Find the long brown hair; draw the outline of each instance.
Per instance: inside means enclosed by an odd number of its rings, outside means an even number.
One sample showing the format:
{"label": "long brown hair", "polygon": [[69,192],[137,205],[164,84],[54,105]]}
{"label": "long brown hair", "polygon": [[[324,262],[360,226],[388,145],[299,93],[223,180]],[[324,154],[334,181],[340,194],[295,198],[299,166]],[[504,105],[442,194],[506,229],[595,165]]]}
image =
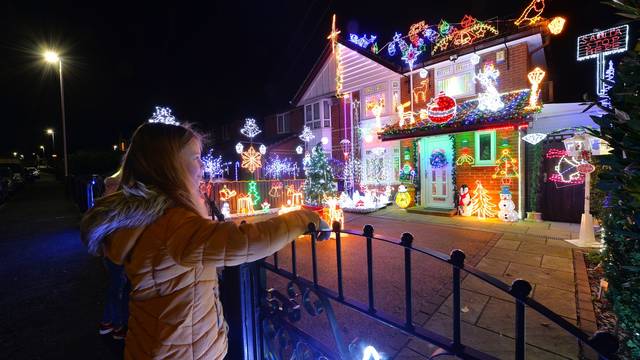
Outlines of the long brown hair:
{"label": "long brown hair", "polygon": [[199,213],[197,201],[197,191],[189,182],[186,169],[180,158],[180,153],[189,142],[194,139],[201,143],[203,139],[202,135],[192,128],[189,124],[171,125],[160,123],[145,123],[137,128],[132,137],[130,145],[124,157],[121,170],[121,187],[135,188],[138,183],[154,187],[169,197],[177,206],[181,206]]}

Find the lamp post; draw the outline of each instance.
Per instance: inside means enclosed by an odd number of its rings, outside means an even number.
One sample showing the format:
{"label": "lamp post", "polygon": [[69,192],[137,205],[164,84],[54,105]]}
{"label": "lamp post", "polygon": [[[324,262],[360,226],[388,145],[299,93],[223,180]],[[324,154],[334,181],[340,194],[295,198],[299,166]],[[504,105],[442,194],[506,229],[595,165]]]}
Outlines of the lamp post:
{"label": "lamp post", "polygon": [[66,127],[64,99],[63,75],[62,70],[62,60],[56,52],[50,51],[46,51],[43,55],[46,62],[53,64],[58,64],[59,80],[60,87],[61,105],[62,125],[63,147],[64,169],[65,181],[68,177],[68,161],[67,150]]}
{"label": "lamp post", "polygon": [[579,247],[601,247],[602,245],[595,239],[593,227],[593,218],[590,212],[590,173],[594,171],[594,166],[589,163],[592,153],[592,137],[582,133],[578,133],[572,137],[564,140],[563,141],[567,154],[575,158],[580,163],[577,167],[577,170],[584,175],[584,184],[585,188],[584,197],[584,211],[581,217],[580,230],[578,239],[566,240]]}
{"label": "lamp post", "polygon": [[52,153],[55,153],[55,133],[53,129],[49,128],[50,129],[46,129],[46,134],[51,135],[52,141]]}

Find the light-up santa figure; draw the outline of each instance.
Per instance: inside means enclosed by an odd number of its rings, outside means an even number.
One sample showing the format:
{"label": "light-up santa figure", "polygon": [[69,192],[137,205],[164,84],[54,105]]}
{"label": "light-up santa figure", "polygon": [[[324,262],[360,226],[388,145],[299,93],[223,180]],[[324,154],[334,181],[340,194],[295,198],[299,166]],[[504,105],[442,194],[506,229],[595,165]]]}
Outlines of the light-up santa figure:
{"label": "light-up santa figure", "polygon": [[471,204],[471,199],[469,193],[469,189],[467,185],[462,185],[459,191],[458,200],[458,210],[460,215],[465,216],[471,216],[472,209]]}

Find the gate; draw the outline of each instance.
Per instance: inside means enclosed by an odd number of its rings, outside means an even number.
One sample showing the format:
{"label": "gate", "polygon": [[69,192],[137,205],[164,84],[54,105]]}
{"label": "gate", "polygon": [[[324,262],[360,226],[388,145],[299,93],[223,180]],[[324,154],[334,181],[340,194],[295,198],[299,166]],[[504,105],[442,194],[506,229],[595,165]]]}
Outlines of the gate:
{"label": "gate", "polygon": [[[291,243],[291,272],[280,267],[278,252],[273,255],[273,261],[269,263],[263,260],[233,268],[225,268],[222,293],[229,291],[227,296],[234,299],[230,309],[225,302],[225,311],[230,327],[229,358],[281,360],[287,359],[379,359],[371,348],[345,338],[337,320],[332,303],[340,304],[394,330],[437,346],[438,350],[431,354],[431,359],[443,355],[453,355],[463,359],[496,359],[495,357],[466,345],[461,332],[461,273],[467,273],[514,299],[515,337],[515,359],[524,359],[526,342],[525,327],[525,308],[528,307],[573,336],[583,344],[598,353],[600,359],[614,359],[618,346],[617,337],[605,332],[598,332],[590,336],[562,317],[529,296],[532,287],[526,280],[518,279],[509,285],[490,275],[465,264],[465,254],[460,250],[453,250],[450,255],[432,250],[412,247],[413,235],[405,233],[397,240],[375,234],[372,225],[366,225],[362,231],[342,230],[336,222],[333,227],[336,251],[337,288],[329,288],[318,284],[318,273],[316,229],[313,224],[309,225],[312,279],[299,277],[296,254],[298,240]],[[452,288],[452,337],[448,338],[430,330],[415,325],[413,317],[412,278],[412,258],[426,256],[450,267]],[[377,308],[374,293],[375,284],[373,274],[373,242],[387,243],[402,249],[404,268],[404,318],[398,318]],[[367,285],[367,302],[363,303],[345,296],[342,254],[342,238],[344,234],[366,243]],[[324,317],[328,323],[334,346],[329,346],[301,329],[298,325],[303,317],[319,318]],[[284,290],[269,288],[266,283],[267,272],[288,282]]]}

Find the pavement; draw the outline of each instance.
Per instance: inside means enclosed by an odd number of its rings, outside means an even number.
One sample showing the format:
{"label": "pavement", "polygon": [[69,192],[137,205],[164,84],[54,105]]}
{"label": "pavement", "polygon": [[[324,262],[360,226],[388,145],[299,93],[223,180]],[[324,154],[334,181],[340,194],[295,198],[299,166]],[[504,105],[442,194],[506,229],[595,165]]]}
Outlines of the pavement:
{"label": "pavement", "polygon": [[100,259],[90,256],[79,238],[78,225],[81,214],[73,202],[65,197],[63,185],[44,173],[41,179],[27,185],[6,203],[0,206],[0,341],[1,357],[8,359],[117,359],[122,358],[123,343],[115,341],[108,336],[99,336],[97,326],[102,314],[102,306],[106,289],[106,277]]}
{"label": "pavement", "polygon": [[[88,255],[79,238],[78,225],[81,214],[71,200],[65,197],[62,185],[45,174],[43,178],[27,186],[0,208],[0,344],[3,359],[67,359],[72,358],[117,359],[122,357],[122,343],[97,333],[106,286],[106,277],[100,259]],[[579,322],[576,307],[576,290],[572,247],[560,239],[576,237],[579,225],[547,222],[506,224],[500,221],[458,217],[450,218],[408,213],[393,206],[369,215],[346,214],[347,228],[360,230],[366,224],[373,224],[376,233],[395,238],[405,231],[415,235],[414,246],[448,253],[458,247],[466,253],[466,262],[509,283],[519,277],[529,280],[534,287],[532,296],[573,323]],[[462,282],[462,342],[505,359],[513,358],[513,300],[473,278],[465,277]],[[413,255],[413,323],[451,337],[450,267],[425,256]],[[425,359],[437,349],[431,345],[400,333],[343,307],[334,306],[345,338],[366,340],[384,353],[385,359]],[[402,250],[393,245],[374,243],[375,307],[403,320],[404,298]],[[576,359],[579,353],[576,341],[553,324],[527,310],[527,354],[529,359]],[[343,249],[345,294],[363,302],[367,300],[365,247],[362,237],[343,238]],[[335,241],[318,243],[319,282],[324,286],[336,288]],[[311,333],[329,345],[333,343],[323,316],[308,319],[304,317],[299,326],[309,328]],[[311,280],[310,248],[309,239],[299,239],[298,266],[300,275]],[[286,269],[290,260],[290,251],[286,248],[280,252],[280,264]],[[277,278],[270,276],[273,286],[283,285]]]}
{"label": "pavement", "polygon": [[[533,288],[531,296],[576,325],[578,318],[573,254],[574,246],[562,240],[574,238],[579,231],[579,224],[549,222],[535,223],[526,222],[506,223],[496,219],[479,220],[475,218],[434,216],[408,213],[396,207],[390,207],[368,215],[346,214],[346,229],[361,230],[365,224],[373,224],[376,233],[398,239],[404,231],[414,234],[414,247],[437,250],[448,254],[453,249],[462,249],[466,255],[466,263],[490,274],[509,284],[518,277],[528,280]],[[511,297],[468,275],[462,280],[461,311],[463,343],[502,359],[510,359],[515,357],[514,328],[514,303]],[[413,255],[413,320],[416,325],[452,338],[452,322],[451,271],[449,267],[424,256]],[[335,302],[334,307],[343,335],[348,342],[357,338],[375,346],[388,359],[427,359],[438,349],[433,345],[381,325]],[[403,254],[400,248],[378,243],[374,248],[374,276],[376,308],[404,320]],[[527,359],[577,359],[581,356],[578,343],[571,335],[528,308],[526,314]],[[366,258],[363,238],[351,237],[343,240],[343,252],[345,279],[345,296],[366,303]],[[317,246],[320,284],[335,290],[335,242],[321,242]],[[300,321],[300,327],[322,341],[332,343],[327,322],[321,317],[310,318]],[[307,239],[300,239],[297,252],[299,275],[311,280],[309,245]],[[279,263],[286,270],[290,261],[290,250],[286,248],[280,252]],[[272,274],[270,286],[278,287],[285,284]]]}

